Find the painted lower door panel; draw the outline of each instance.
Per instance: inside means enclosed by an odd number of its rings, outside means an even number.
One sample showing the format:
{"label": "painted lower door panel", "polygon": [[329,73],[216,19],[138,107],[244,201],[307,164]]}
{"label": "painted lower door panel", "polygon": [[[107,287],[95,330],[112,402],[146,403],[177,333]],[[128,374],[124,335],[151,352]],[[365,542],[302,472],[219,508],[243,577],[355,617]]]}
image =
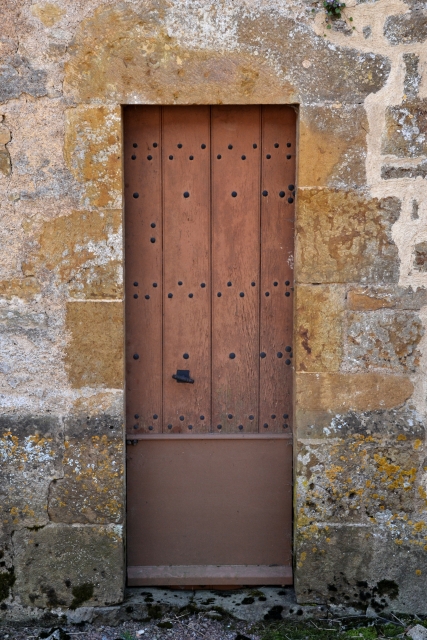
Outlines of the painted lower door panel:
{"label": "painted lower door panel", "polygon": [[128,585],[176,585],[288,584],[292,581],[289,515],[291,508],[291,461],[292,449],[290,436],[222,436],[203,437],[140,437],[135,444],[127,447],[129,549],[128,554]]}

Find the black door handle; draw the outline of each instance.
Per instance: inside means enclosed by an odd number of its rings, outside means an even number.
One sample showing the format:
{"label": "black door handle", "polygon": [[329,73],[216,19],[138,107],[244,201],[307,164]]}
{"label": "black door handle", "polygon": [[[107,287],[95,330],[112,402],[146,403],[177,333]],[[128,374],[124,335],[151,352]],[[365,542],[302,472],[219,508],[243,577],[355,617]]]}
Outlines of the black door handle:
{"label": "black door handle", "polygon": [[176,374],[173,374],[172,377],[179,382],[188,383],[194,384],[194,380],[190,377],[189,372],[190,374],[189,370],[177,370]]}

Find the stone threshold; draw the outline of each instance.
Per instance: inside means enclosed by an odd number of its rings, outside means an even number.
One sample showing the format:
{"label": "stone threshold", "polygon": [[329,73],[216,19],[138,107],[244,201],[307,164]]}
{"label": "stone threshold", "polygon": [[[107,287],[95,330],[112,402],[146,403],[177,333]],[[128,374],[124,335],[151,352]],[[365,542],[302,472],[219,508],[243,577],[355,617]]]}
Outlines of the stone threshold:
{"label": "stone threshold", "polygon": [[124,602],[117,605],[101,607],[80,607],[75,610],[56,608],[48,609],[25,607],[13,601],[7,603],[7,608],[0,610],[0,625],[24,625],[34,624],[50,626],[64,624],[77,624],[85,622],[96,625],[113,626],[129,621],[146,621],[161,618],[169,614],[185,615],[202,612],[214,619],[223,619],[229,616],[241,621],[252,622],[286,619],[291,620],[334,617],[366,613],[338,606],[334,607],[323,605],[297,605],[294,589],[290,587],[250,587],[233,590],[177,589],[153,587],[134,587],[125,590]]}

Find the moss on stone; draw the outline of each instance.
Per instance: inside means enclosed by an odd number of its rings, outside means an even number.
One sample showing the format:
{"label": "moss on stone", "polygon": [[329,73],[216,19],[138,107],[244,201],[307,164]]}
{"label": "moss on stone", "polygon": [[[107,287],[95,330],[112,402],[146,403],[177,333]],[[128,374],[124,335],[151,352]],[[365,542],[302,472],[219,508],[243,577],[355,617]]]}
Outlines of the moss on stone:
{"label": "moss on stone", "polygon": [[14,569],[12,568],[0,573],[0,601],[5,600],[9,595],[10,589],[13,585],[15,581]]}
{"label": "moss on stone", "polygon": [[76,586],[72,588],[73,600],[70,606],[70,608],[74,610],[85,602],[91,599],[93,595],[94,591],[94,585],[91,583],[83,583],[83,584]]}

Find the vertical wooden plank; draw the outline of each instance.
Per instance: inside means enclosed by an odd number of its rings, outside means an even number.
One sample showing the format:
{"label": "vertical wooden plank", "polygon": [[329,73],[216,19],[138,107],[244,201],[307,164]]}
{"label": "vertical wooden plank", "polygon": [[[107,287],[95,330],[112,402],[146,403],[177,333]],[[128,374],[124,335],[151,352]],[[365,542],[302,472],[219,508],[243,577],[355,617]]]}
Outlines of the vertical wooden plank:
{"label": "vertical wooden plank", "polygon": [[124,108],[124,155],[125,189],[126,321],[126,373],[127,423],[128,434],[161,432],[162,416],[162,333],[161,329],[162,307],[162,209],[160,108],[135,106]]}
{"label": "vertical wooden plank", "polygon": [[213,430],[222,433],[258,431],[259,322],[260,196],[260,108],[256,106],[212,107],[212,232],[213,238],[212,253],[212,394]]}
{"label": "vertical wooden plank", "polygon": [[[209,430],[211,417],[210,410],[211,377],[210,364],[211,339],[210,302],[210,107],[163,107],[164,222],[164,325],[163,330],[164,348],[164,416],[163,427],[165,432],[205,432]],[[179,370],[188,370],[195,384],[179,382],[171,377]]]}
{"label": "vertical wooden plank", "polygon": [[260,359],[260,432],[285,432],[292,428],[292,369],[293,269],[295,174],[296,116],[291,106],[262,106],[262,172],[261,223],[261,279],[260,312],[260,351],[265,356]]}

